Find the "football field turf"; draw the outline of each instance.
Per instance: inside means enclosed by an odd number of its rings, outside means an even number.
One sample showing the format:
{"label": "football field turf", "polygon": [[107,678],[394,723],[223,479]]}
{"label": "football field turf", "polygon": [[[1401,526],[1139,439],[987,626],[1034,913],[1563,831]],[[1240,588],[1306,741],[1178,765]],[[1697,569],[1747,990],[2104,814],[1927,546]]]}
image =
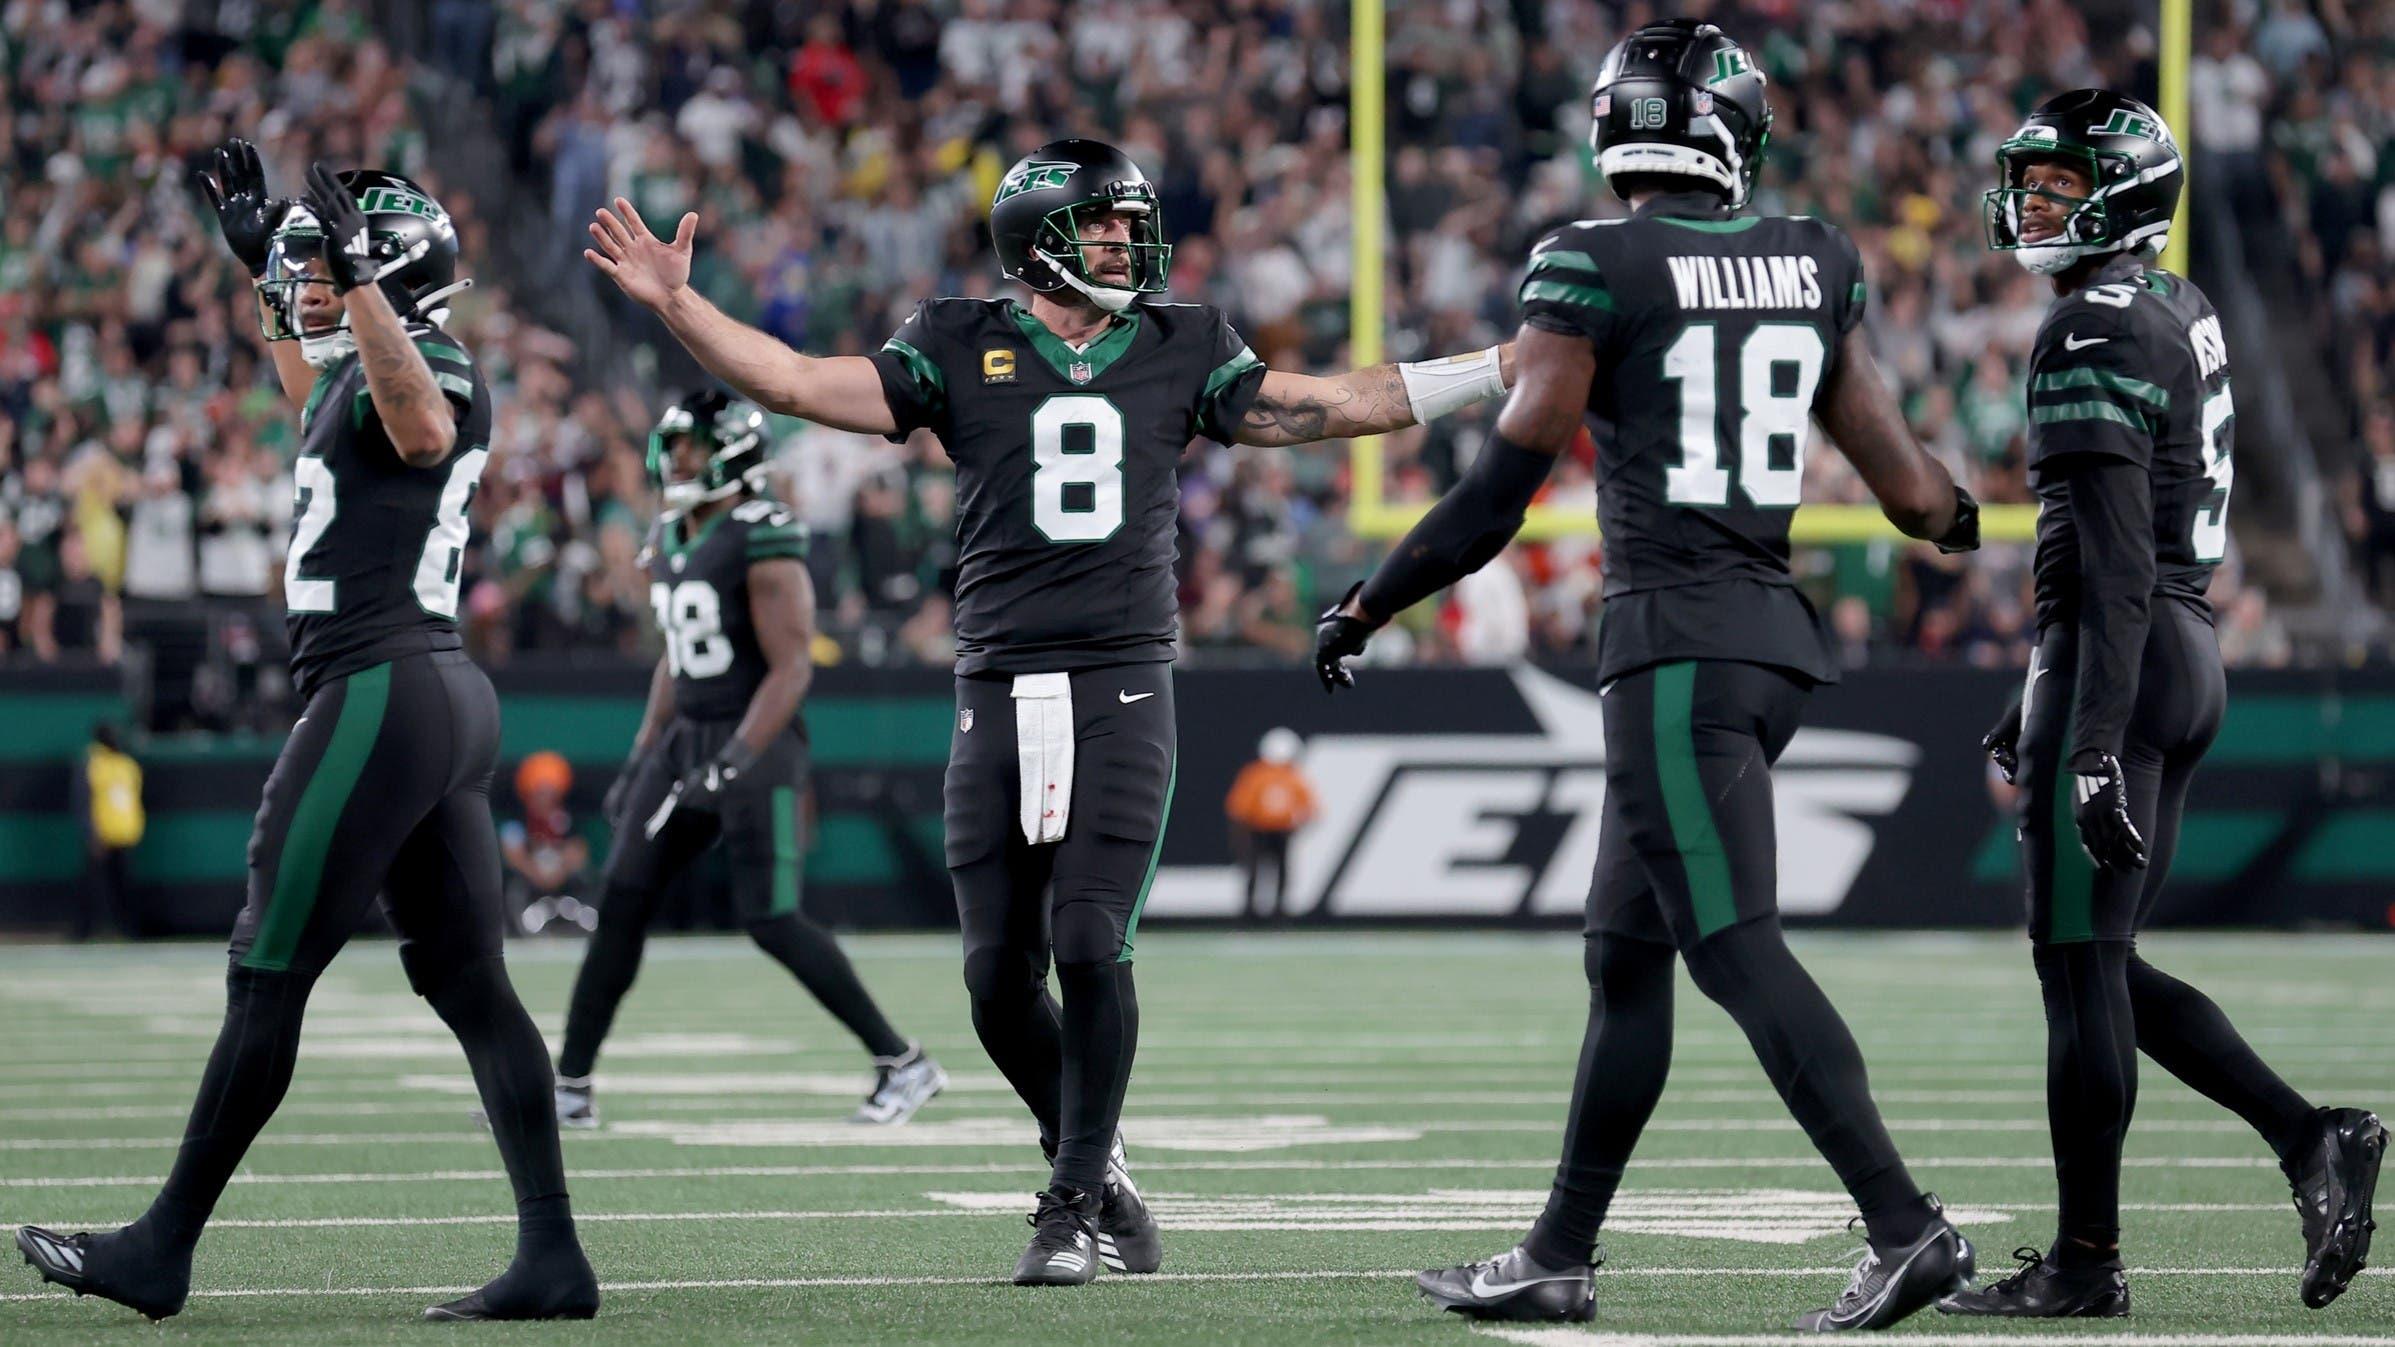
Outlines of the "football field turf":
{"label": "football field turf", "polygon": [[[952,1087],[904,1129],[844,1122],[867,1082],[862,1054],[778,967],[733,938],[657,939],[599,1065],[601,1130],[564,1139],[574,1201],[607,1298],[595,1324],[446,1327],[416,1322],[421,1307],[496,1274],[512,1249],[512,1205],[457,1047],[408,987],[388,944],[354,944],[315,990],[296,1083],[200,1245],[190,1306],[155,1331],[128,1310],[45,1287],[11,1256],[0,1273],[0,1343],[157,1341],[311,1343],[479,1338],[582,1343],[1556,1343],[1585,1341],[1589,1329],[1478,1331],[1417,1298],[1410,1271],[1503,1251],[1538,1210],[1552,1166],[1587,1000],[1576,936],[1471,934],[1221,935],[1159,930],[1140,940],[1141,1053],[1125,1120],[1132,1161],[1165,1230],[1164,1274],[1059,1291],[1005,1285],[1042,1171],[1029,1119],[983,1056],[969,1027],[953,937],[859,937],[849,948],[893,1019],[950,1067]],[[1776,1100],[1739,1033],[1682,978],[1672,1081],[1609,1221],[1595,1330],[1618,1345],[1764,1342],[1840,1290],[1854,1249],[1844,1194]],[[139,1214],[169,1162],[222,1002],[222,951],[183,947],[0,947],[0,1223],[110,1228]],[[2046,1242],[2054,1219],[2038,997],[2019,936],[1805,936],[1797,947],[1855,1027],[1898,1145],[1979,1246],[1983,1278],[2009,1272],[2013,1247]],[[2146,1063],[2122,1196],[2136,1316],[2122,1324],[2025,1327],[1919,1316],[1899,1333],[2037,1338],[2097,1332],[2186,1347],[2283,1347],[2395,1339],[2395,1284],[2374,1268],[2326,1313],[2299,1306],[2300,1239],[2284,1180],[2245,1127]],[[2317,1101],[2395,1107],[2384,1025],[2395,1000],[2395,941],[2359,936],[2154,937],[2147,956],[2212,992],[2269,1059]],[[536,941],[510,952],[517,983],[554,1044],[580,944]]]}

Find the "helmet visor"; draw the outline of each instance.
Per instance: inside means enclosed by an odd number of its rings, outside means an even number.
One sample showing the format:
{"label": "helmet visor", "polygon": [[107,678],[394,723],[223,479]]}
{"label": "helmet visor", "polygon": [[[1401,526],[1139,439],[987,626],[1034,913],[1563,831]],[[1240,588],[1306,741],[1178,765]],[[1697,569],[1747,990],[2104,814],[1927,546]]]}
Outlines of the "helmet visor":
{"label": "helmet visor", "polygon": [[[322,235],[312,229],[279,232],[270,243],[266,269],[256,284],[262,299],[259,317],[262,332],[268,341],[283,341],[328,335],[346,326],[346,315],[322,263]],[[312,323],[306,320],[306,311],[313,308],[320,316]]]}

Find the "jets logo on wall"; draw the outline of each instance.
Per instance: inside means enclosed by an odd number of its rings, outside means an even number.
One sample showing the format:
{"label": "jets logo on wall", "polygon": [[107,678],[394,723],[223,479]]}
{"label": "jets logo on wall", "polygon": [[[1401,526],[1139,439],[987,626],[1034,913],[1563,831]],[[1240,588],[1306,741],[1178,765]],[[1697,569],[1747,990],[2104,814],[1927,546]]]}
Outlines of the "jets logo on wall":
{"label": "jets logo on wall", "polygon": [[[1537,729],[1526,733],[1317,734],[1307,741],[1300,765],[1319,793],[1317,820],[1295,838],[1289,859],[1288,912],[1375,917],[1494,917],[1570,915],[1582,911],[1594,872],[1606,789],[1603,701],[1599,694],[1528,666],[1507,671]],[[1794,915],[1836,911],[1871,853],[1876,836],[1871,820],[1894,812],[1906,796],[1920,751],[1905,739],[1872,733],[1806,727],[1797,733],[1773,772],[1782,910]],[[1148,911],[1159,915],[1220,916],[1242,910],[1238,874],[1230,867],[1167,867],[1158,871]]]}

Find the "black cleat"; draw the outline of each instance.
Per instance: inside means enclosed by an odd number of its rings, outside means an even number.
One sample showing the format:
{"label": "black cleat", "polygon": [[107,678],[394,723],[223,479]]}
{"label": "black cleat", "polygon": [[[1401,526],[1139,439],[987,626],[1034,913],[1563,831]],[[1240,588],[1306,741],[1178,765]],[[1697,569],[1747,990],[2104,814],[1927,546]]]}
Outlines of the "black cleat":
{"label": "black cleat", "polygon": [[2015,1274],[1986,1287],[1961,1290],[1938,1301],[1937,1310],[1948,1315],[2032,1318],[2116,1318],[2130,1315],[2131,1302],[2123,1264],[2117,1256],[2102,1262],[2077,1267],[2062,1265],[2038,1249],[2023,1246],[2014,1252],[2021,1266]]}
{"label": "black cleat", "polygon": [[1074,1286],[1087,1284],[1098,1276],[1102,1265],[1097,1252],[1095,1227],[1101,1203],[1097,1195],[1069,1189],[1053,1189],[1037,1194],[1037,1208],[1028,1220],[1035,1230],[1034,1237],[1019,1259],[1012,1277],[1015,1285]]}
{"label": "black cleat", "polygon": [[1162,1252],[1159,1228],[1128,1172],[1126,1150],[1119,1130],[1110,1156],[1095,1229],[1099,1258],[1109,1271],[1136,1274],[1152,1273],[1160,1269]]}
{"label": "black cleat", "polygon": [[597,1279],[578,1245],[570,1244],[529,1261],[522,1253],[499,1278],[463,1298],[426,1308],[423,1319],[438,1322],[585,1320],[595,1317],[601,1299]]}
{"label": "black cleat", "polygon": [[1447,1311],[1482,1320],[1588,1322],[1595,1317],[1594,1264],[1553,1269],[1538,1263],[1519,1246],[1495,1259],[1417,1274],[1419,1292]]}
{"label": "black cleat", "polygon": [[[1938,1297],[1967,1287],[1975,1271],[1974,1251],[1968,1241],[1941,1214],[1917,1240],[1905,1246],[1883,1250],[1874,1245],[1867,1248],[1848,1286],[1833,1306],[1801,1315],[1795,1326],[1802,1331],[1827,1332],[1887,1328],[1925,1307]],[[1941,1210],[1934,1195],[1928,1198],[1933,1211]]]}
{"label": "black cleat", "polygon": [[188,1251],[178,1257],[162,1255],[148,1246],[149,1240],[131,1232],[132,1228],[108,1233],[63,1235],[28,1224],[18,1228],[14,1240],[26,1260],[46,1281],[71,1289],[78,1296],[95,1295],[128,1307],[155,1321],[178,1314],[188,1299],[190,1266]]}
{"label": "black cleat", "polygon": [[2356,1108],[2318,1110],[2319,1138],[2299,1153],[2288,1173],[2305,1240],[2307,1259],[2300,1284],[2303,1303],[2314,1309],[2325,1308],[2346,1290],[2354,1277],[2365,1268],[2375,1224],[2370,1210],[2388,1137],[2378,1116]]}

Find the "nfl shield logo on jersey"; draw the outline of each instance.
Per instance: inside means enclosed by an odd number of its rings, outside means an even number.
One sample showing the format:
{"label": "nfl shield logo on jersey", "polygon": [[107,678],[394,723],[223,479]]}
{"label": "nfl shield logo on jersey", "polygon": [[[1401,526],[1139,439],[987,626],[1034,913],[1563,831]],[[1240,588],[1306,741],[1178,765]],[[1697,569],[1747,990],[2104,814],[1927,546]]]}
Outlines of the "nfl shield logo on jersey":
{"label": "nfl shield logo on jersey", "polygon": [[1071,364],[1068,371],[1069,379],[1078,386],[1088,383],[1095,375],[1091,364],[1085,361],[1076,361]]}
{"label": "nfl shield logo on jersey", "polygon": [[975,719],[975,711],[971,708],[966,708],[960,714],[960,733],[970,733],[973,727]]}

